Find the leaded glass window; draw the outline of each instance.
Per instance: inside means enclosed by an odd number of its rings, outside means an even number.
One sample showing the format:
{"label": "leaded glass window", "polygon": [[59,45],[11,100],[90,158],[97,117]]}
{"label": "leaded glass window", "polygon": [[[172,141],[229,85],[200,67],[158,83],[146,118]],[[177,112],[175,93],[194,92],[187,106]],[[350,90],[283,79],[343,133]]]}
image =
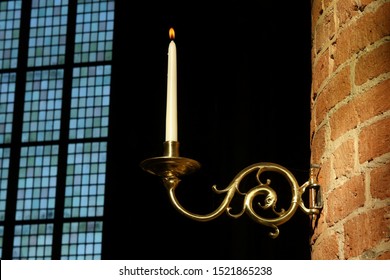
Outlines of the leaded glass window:
{"label": "leaded glass window", "polygon": [[55,202],[57,180],[58,150],[58,145],[47,145],[43,146],[34,146],[22,147],[20,160],[19,177],[17,196],[16,220],[37,220],[50,219],[54,218]]}
{"label": "leaded glass window", "polygon": [[20,28],[21,11],[22,0],[17,1],[1,1],[0,4],[0,69],[17,68]]}
{"label": "leaded glass window", "polygon": [[72,139],[104,137],[108,135],[109,100],[110,88],[111,66],[108,65],[104,66],[93,66],[89,67],[75,68],[73,72],[71,108],[70,124],[69,137]]}
{"label": "leaded glass window", "polygon": [[[7,195],[8,180],[7,180],[9,172],[10,152],[10,148],[0,148],[0,221],[4,221],[5,217],[5,211]],[[1,230],[1,234],[2,236],[2,232]]]}
{"label": "leaded glass window", "polygon": [[0,229],[0,258],[11,259],[100,259],[102,252],[108,145],[111,83],[115,10],[115,0],[11,0],[0,2]]}
{"label": "leaded glass window", "polygon": [[60,126],[62,103],[63,77],[64,73],[62,69],[52,69],[54,70],[35,71],[27,73],[24,109],[24,116],[22,138],[22,142],[41,141],[49,141],[58,140],[60,135]]}
{"label": "leaded glass window", "polygon": [[69,144],[66,183],[65,196],[64,217],[86,217],[103,216],[105,176],[106,166],[106,142],[94,142],[92,143]]}
{"label": "leaded glass window", "polygon": [[29,66],[34,66],[53,65],[64,64],[65,61],[66,37],[68,13],[68,0],[33,0],[32,2],[30,27],[28,63]]}
{"label": "leaded glass window", "polygon": [[13,247],[13,259],[51,259],[52,248],[53,242],[53,224],[25,224],[21,225],[15,225],[15,231]]}
{"label": "leaded glass window", "polygon": [[12,128],[13,115],[15,96],[15,89],[16,73],[10,72],[12,73],[0,73],[0,133],[0,144],[9,143],[11,142]]}
{"label": "leaded glass window", "polygon": [[77,62],[86,62],[112,60],[112,56],[114,21],[114,1],[100,1],[86,0],[80,2],[77,7],[77,12],[78,12],[76,24],[75,50],[74,61]]}
{"label": "leaded glass window", "polygon": [[87,222],[82,222],[64,223],[63,230],[63,235],[61,253],[62,259],[94,259],[101,254],[102,233],[102,229],[103,223],[100,221],[97,222],[91,221]]}

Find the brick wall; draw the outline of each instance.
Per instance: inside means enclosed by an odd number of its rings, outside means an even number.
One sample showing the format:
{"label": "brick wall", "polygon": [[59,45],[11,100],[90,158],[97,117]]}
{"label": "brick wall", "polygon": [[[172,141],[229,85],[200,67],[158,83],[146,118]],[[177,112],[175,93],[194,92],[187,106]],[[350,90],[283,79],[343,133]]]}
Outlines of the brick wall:
{"label": "brick wall", "polygon": [[312,78],[311,161],[321,165],[319,180],[324,194],[324,208],[319,219],[313,224],[314,230],[312,238],[312,259],[390,259],[390,0],[313,0],[312,5]]}

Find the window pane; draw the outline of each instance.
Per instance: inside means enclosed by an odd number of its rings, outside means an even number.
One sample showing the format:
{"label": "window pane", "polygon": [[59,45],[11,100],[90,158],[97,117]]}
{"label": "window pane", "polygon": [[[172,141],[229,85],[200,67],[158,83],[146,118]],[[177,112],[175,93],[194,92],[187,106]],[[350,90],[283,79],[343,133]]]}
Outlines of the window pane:
{"label": "window pane", "polygon": [[28,66],[34,66],[53,65],[64,64],[65,60],[66,32],[66,28],[68,12],[68,0],[38,0],[40,1],[34,0],[32,3],[30,29],[29,49],[28,58]]}
{"label": "window pane", "polygon": [[24,225],[16,225],[14,235],[13,259],[51,259],[52,248],[53,232],[53,224],[28,224]]}
{"label": "window pane", "polygon": [[21,12],[22,0],[17,1],[1,1],[0,4],[0,69],[5,69],[16,68],[17,66],[20,26]]}
{"label": "window pane", "polygon": [[[107,142],[96,142],[107,140],[108,132],[111,80],[111,68],[114,20],[114,0],[29,0],[9,0],[0,2],[0,258],[4,255],[17,259],[50,259],[59,255],[52,256],[52,247],[55,253],[62,249],[65,259],[100,259],[102,242],[102,219],[104,212]],[[54,226],[64,228],[63,243],[52,244]],[[3,251],[3,233],[8,225],[15,235],[6,234],[6,243],[13,243],[12,251]],[[10,219],[5,218],[6,205],[13,210]],[[64,218],[55,219],[55,212]],[[72,42],[72,46],[66,46],[67,42]],[[20,20],[25,14],[28,19]],[[64,151],[60,157],[59,150]],[[71,237],[66,241],[67,234]],[[11,159],[11,154],[17,157]]]}
{"label": "window pane", "polygon": [[10,158],[10,148],[0,148],[0,221],[4,221],[5,219],[5,212],[7,195],[8,179],[9,166]]}
{"label": "window pane", "polygon": [[112,43],[114,24],[114,0],[87,0],[85,1],[79,1],[77,8],[76,33],[74,62],[90,62],[110,60],[112,59]]}
{"label": "window pane", "polygon": [[88,260],[99,259],[101,258],[102,236],[102,232],[103,222],[99,221],[89,221],[87,222],[80,222],[64,223],[63,227],[61,259],[79,259]]}
{"label": "window pane", "polygon": [[17,199],[16,220],[25,220],[48,219],[54,218],[54,209],[57,180],[58,145],[48,146],[39,146],[23,147],[21,152],[18,187],[17,192]]}
{"label": "window pane", "polygon": [[65,197],[64,216],[65,218],[72,217],[86,217],[103,216],[105,184],[107,142],[96,142],[94,143],[85,143],[69,144],[68,156]]}
{"label": "window pane", "polygon": [[12,128],[13,115],[15,94],[15,87],[16,73],[0,73],[0,133],[0,144],[9,143],[11,142]]}
{"label": "window pane", "polygon": [[22,142],[58,140],[60,135],[60,125],[62,98],[63,82],[63,70],[46,70],[44,71],[36,71],[27,73],[25,102],[24,106],[23,131],[22,136]]}
{"label": "window pane", "polygon": [[72,95],[70,121],[69,138],[74,139],[89,138],[104,137],[108,136],[109,101],[110,89],[111,66],[108,65],[104,66],[93,66],[89,67],[75,68],[73,72]]}

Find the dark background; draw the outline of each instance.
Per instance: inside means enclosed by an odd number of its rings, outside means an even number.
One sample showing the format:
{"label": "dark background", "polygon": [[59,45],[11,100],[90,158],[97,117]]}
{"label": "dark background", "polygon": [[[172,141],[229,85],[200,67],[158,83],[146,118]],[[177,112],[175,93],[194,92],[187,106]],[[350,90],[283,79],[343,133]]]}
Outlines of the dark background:
{"label": "dark background", "polygon": [[[256,162],[275,162],[288,168],[302,185],[307,179],[310,162],[309,140],[311,67],[310,56],[310,1],[166,1],[158,5],[148,2],[120,1],[116,2],[116,33],[115,37],[109,157],[106,219],[104,225],[104,245],[103,258],[108,259],[310,259],[310,218],[298,210],[292,219],[280,227],[280,236],[274,240],[268,236],[270,229],[255,222],[245,215],[238,219],[232,219],[225,214],[212,221],[203,223],[190,220],[174,210],[159,178],[144,172],[139,165],[142,160],[162,155],[165,135],[165,121],[168,33],[170,27],[175,28],[178,57],[178,134],[181,156],[198,160],[203,167],[197,172],[182,179],[177,194],[182,204],[191,211],[202,214],[213,211],[223,198],[211,190],[212,184],[224,189],[241,169]],[[287,182],[282,182],[278,200],[288,200],[291,192]],[[237,202],[233,212],[239,212],[242,206]]]}

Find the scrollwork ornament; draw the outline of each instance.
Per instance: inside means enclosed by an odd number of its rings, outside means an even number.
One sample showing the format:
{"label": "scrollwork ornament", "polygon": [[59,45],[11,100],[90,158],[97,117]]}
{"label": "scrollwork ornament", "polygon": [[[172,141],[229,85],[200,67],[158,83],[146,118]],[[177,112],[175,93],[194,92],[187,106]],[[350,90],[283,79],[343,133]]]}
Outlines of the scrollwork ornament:
{"label": "scrollwork ornament", "polygon": [[[219,216],[226,211],[229,216],[233,218],[238,218],[246,213],[255,221],[263,225],[270,227],[275,231],[270,233],[271,238],[276,238],[279,234],[278,226],[288,221],[298,208],[299,192],[299,186],[293,175],[286,169],[279,165],[272,163],[260,163],[249,166],[240,172],[225,189],[219,190],[214,184],[213,189],[217,194],[226,194],[220,205],[215,211],[205,215],[192,213],[184,208],[180,203],[175,194],[175,190],[179,182],[177,178],[172,177],[163,179],[168,190],[171,201],[173,205],[179,212],[192,219],[199,221],[209,221]],[[266,183],[261,182],[260,176],[264,171],[272,172],[276,172],[283,175],[291,186],[292,196],[291,204],[288,210],[281,209],[279,212],[276,208],[277,206],[277,195],[274,189],[270,186],[271,180],[267,179]],[[239,190],[240,183],[248,176],[257,170],[256,179],[259,184],[245,193]],[[254,199],[258,196],[264,197],[264,204],[257,203],[258,208],[265,210],[270,209],[277,216],[273,218],[262,217],[254,208]],[[244,196],[244,201],[243,206],[240,212],[236,214],[233,213],[230,203],[236,194]]]}
{"label": "scrollwork ornament", "polygon": [[[290,220],[298,208],[308,215],[318,215],[322,207],[322,201],[317,205],[307,208],[302,200],[302,196],[306,189],[317,190],[320,199],[319,186],[313,176],[300,187],[296,179],[290,171],[283,166],[273,163],[265,162],[257,163],[247,167],[238,173],[227,187],[223,189],[219,189],[214,185],[212,188],[214,192],[220,195],[225,195],[219,206],[213,212],[206,214],[197,214],[189,211],[180,204],[175,192],[180,182],[179,177],[190,173],[200,168],[200,164],[194,160],[181,157],[179,157],[177,142],[164,142],[165,156],[161,157],[151,158],[142,162],[141,165],[143,169],[162,178],[163,183],[167,190],[172,205],[182,214],[194,220],[204,222],[212,220],[218,217],[225,212],[232,218],[239,218],[245,213],[256,222],[260,224],[271,228],[270,237],[275,238],[279,235],[279,226]],[[271,185],[271,179],[266,179],[265,184],[261,179],[261,175],[266,172],[275,173],[282,175],[290,187],[291,195],[291,201],[288,209],[277,209],[278,195]],[[256,185],[245,192],[239,189],[241,184],[245,178],[255,173]],[[243,204],[241,210],[235,214],[230,204],[235,196],[243,196]],[[273,212],[273,217],[263,216],[258,213],[263,210]],[[254,203],[260,200],[263,202]]]}

